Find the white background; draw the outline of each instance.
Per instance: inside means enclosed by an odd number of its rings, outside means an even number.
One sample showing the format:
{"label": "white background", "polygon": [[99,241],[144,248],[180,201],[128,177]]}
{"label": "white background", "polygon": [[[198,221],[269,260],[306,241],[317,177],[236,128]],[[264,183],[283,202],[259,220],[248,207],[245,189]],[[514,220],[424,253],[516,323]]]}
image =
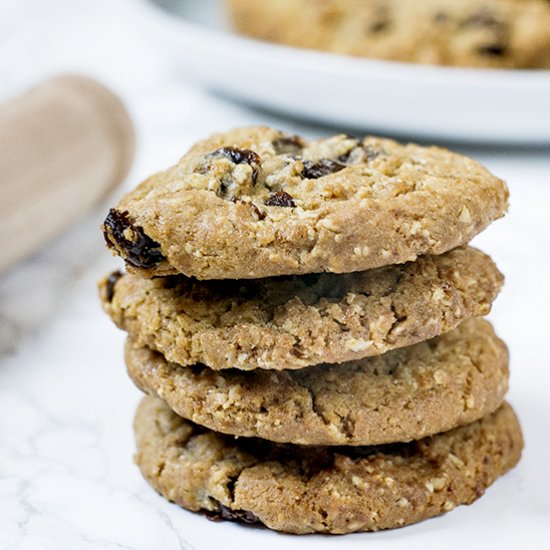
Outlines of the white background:
{"label": "white background", "polygon": [[[389,532],[338,537],[292,537],[226,523],[214,524],[165,502],[142,479],[132,461],[133,445],[131,421],[139,393],[127,378],[122,361],[123,334],[113,327],[99,308],[94,281],[120,264],[105,251],[98,227],[108,205],[104,205],[49,248],[0,278],[0,549],[164,548],[258,548],[403,548],[544,548],[550,539],[550,450],[548,422],[550,418],[550,232],[548,218],[550,207],[550,148],[522,149],[491,147],[465,149],[509,183],[512,197],[510,214],[474,241],[493,256],[508,281],[490,317],[511,348],[512,372],[510,399],[519,414],[525,431],[526,449],[519,467],[494,485],[478,503],[415,526]],[[1,0],[0,5],[0,98],[4,98],[53,73],[71,70],[93,75],[116,90],[126,100],[138,130],[138,157],[121,193],[154,171],[175,162],[197,138],[238,125],[266,123],[313,136],[323,134],[323,129],[277,120],[194,89],[178,69],[177,56],[153,39],[136,0]]]}

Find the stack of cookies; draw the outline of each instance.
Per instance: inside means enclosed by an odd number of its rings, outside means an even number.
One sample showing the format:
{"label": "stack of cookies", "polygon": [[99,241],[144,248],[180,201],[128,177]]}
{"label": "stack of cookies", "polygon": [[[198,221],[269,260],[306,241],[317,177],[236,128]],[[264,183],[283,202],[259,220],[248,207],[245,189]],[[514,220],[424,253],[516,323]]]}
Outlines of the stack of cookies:
{"label": "stack of cookies", "polygon": [[128,332],[126,363],[131,378],[146,394],[136,413],[137,463],[149,483],[169,500],[210,517],[260,524],[289,533],[370,531],[406,525],[475,501],[494,480],[518,463],[523,442],[520,428],[512,408],[503,401],[508,385],[508,352],[483,315],[488,313],[504,279],[490,258],[466,243],[507,210],[507,186],[474,161],[440,148],[427,148],[371,137],[360,140],[343,135],[312,141],[267,128],[247,128],[216,135],[195,145],[176,165],[147,179],[110,211],[102,227],[109,246],[126,261],[128,273],[114,273],[99,283],[103,306],[116,325]]}

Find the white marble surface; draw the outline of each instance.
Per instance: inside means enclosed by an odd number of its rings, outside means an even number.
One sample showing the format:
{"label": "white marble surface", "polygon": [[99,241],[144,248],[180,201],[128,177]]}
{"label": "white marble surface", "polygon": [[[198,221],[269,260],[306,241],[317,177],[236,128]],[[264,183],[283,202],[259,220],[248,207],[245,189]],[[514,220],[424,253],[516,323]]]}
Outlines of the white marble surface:
{"label": "white marble surface", "polygon": [[[526,448],[520,467],[498,482],[476,505],[461,508],[444,517],[393,532],[336,537],[290,537],[231,524],[214,524],[165,502],[148,487],[133,464],[132,413],[140,395],[127,378],[122,362],[123,334],[114,328],[99,309],[94,281],[119,263],[104,251],[98,226],[106,204],[42,253],[0,277],[0,549],[147,549],[212,548],[216,542],[227,548],[359,548],[432,548],[437,546],[483,548],[544,548],[550,535],[550,447],[547,428],[550,417],[550,338],[548,334],[548,312],[550,305],[550,231],[548,221],[550,202],[550,150],[521,150],[488,148],[468,150],[509,182],[512,195],[511,213],[475,241],[493,256],[508,280],[491,316],[501,336],[509,343],[512,356],[512,385],[509,397],[519,413],[525,430]],[[139,4],[131,0],[4,0],[0,5],[0,97],[5,97],[44,76],[64,70],[78,70],[99,78],[123,94],[137,123],[139,142],[138,159],[124,187],[128,188],[153,171],[174,161],[195,138],[230,126],[266,122],[315,134],[321,131],[274,119],[195,90],[176,73],[174,59],[166,56],[147,37],[146,23],[140,17]]]}

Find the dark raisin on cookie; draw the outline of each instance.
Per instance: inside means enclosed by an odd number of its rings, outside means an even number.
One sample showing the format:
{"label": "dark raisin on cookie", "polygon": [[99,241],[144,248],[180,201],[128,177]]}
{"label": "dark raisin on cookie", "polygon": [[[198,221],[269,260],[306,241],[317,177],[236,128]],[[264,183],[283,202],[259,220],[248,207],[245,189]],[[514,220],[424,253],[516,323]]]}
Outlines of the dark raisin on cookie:
{"label": "dark raisin on cookie", "polygon": [[233,510],[218,502],[218,509],[215,511],[206,511],[206,517],[213,521],[225,520],[250,524],[262,524],[261,520],[250,511],[242,510]]}
{"label": "dark raisin on cookie", "polygon": [[291,195],[284,191],[278,191],[273,193],[266,199],[264,204],[267,206],[288,207],[294,207],[296,206],[293,199]]}
{"label": "dark raisin on cookie", "polygon": [[336,159],[337,162],[345,164],[349,162],[354,154],[354,152],[358,149],[359,145],[359,140],[355,138],[348,138],[350,139],[354,139],[355,143],[344,153],[340,154]]}
{"label": "dark raisin on cookie", "polygon": [[375,34],[383,32],[389,29],[389,21],[387,20],[377,20],[379,21],[374,21],[371,25],[370,23],[369,29],[370,33]]}
{"label": "dark raisin on cookie", "polygon": [[363,145],[363,149],[365,154],[366,160],[369,161],[373,160],[378,157],[382,155],[387,155],[387,152],[383,149],[379,148],[375,148],[371,146],[365,145]]}
{"label": "dark raisin on cookie", "polygon": [[368,25],[367,32],[371,34],[376,34],[381,33],[386,31],[390,28],[391,22],[389,10],[385,6],[380,6],[370,21]]}
{"label": "dark raisin on cookie", "polygon": [[318,161],[303,160],[303,168],[301,174],[302,177],[308,179],[316,179],[338,172],[346,167],[344,164],[330,159],[322,159]]}
{"label": "dark raisin on cookie", "polygon": [[252,184],[255,185],[257,181],[261,164],[261,160],[258,154],[249,149],[240,149],[235,147],[227,146],[216,150],[209,154],[208,157],[213,157],[222,156],[227,158],[235,164],[247,164],[251,166],[253,170],[252,175]]}
{"label": "dark raisin on cookie", "polygon": [[155,267],[162,262],[165,258],[161,250],[160,244],[155,241],[146,235],[141,227],[135,225],[127,211],[119,211],[115,209],[110,209],[102,227],[105,240],[108,246],[118,251],[125,261],[132,266],[140,268],[150,268]]}
{"label": "dark raisin on cookie", "polygon": [[487,44],[489,45],[480,46],[477,51],[481,55],[488,57],[503,57],[506,53],[506,46],[499,44]]}
{"label": "dark raisin on cookie", "polygon": [[485,488],[481,482],[478,482],[475,489],[475,493],[478,498],[481,498],[484,494],[486,489]]}
{"label": "dark raisin on cookie", "polygon": [[122,272],[118,270],[111,273],[106,282],[105,289],[105,298],[110,304],[114,296],[114,290],[115,286],[118,281],[122,276]]}
{"label": "dark raisin on cookie", "polygon": [[284,136],[277,138],[273,140],[272,144],[277,155],[286,154],[295,154],[299,152],[304,148],[305,144],[302,138],[296,135],[290,136]]}
{"label": "dark raisin on cookie", "polygon": [[[337,157],[337,161],[344,164],[354,164],[359,160],[368,162],[380,156],[380,155],[387,154],[383,149],[379,148],[375,148],[369,145],[358,145],[360,146],[355,146],[345,153]],[[354,162],[354,158],[356,159]]]}
{"label": "dark raisin on cookie", "polygon": [[462,28],[474,28],[485,29],[489,32],[491,36],[486,44],[479,46],[476,51],[480,55],[487,57],[501,57],[507,54],[507,47],[503,42],[506,37],[507,26],[496,14],[486,9],[482,9],[462,21]]}
{"label": "dark raisin on cookie", "polygon": [[264,212],[260,211],[260,209],[254,204],[250,202],[243,201],[243,200],[236,197],[232,197],[234,198],[231,198],[231,202],[236,203],[234,204],[240,203],[248,205],[254,213],[258,218],[260,220],[261,220],[265,219],[266,215]]}

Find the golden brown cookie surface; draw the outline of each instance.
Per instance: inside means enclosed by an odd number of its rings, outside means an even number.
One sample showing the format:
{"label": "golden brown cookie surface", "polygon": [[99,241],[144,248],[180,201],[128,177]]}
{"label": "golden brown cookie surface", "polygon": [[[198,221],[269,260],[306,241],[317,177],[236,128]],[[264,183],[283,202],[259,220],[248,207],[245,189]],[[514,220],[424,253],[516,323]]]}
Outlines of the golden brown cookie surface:
{"label": "golden brown cookie surface", "polygon": [[243,279],[324,272],[347,273],[411,261],[424,254],[439,254],[467,242],[506,211],[508,194],[506,185],[475,161],[440,148],[398,144],[394,141],[376,138],[355,139],[344,135],[309,142],[267,127],[238,129],[215,135],[197,144],[174,166],[149,178],[126,196],[107,216],[103,228],[108,244],[125,259],[130,272],[146,276],[180,273],[200,279]]}
{"label": "golden brown cookie surface", "polygon": [[288,45],[327,51],[356,56],[429,64],[492,68],[550,68],[550,3],[546,0],[426,0],[417,2],[406,0],[294,0],[227,0],[228,10],[238,31],[256,38]]}
{"label": "golden brown cookie surface", "polygon": [[274,444],[257,439],[235,438],[200,428],[176,415],[160,400],[147,396],[139,406],[135,420],[137,446],[136,461],[144,476],[154,488],[167,498],[192,511],[203,511],[215,517],[252,523],[260,522],[272,529],[292,533],[346,533],[399,527],[447,512],[461,504],[469,504],[479,498],[494,481],[518,463],[523,445],[521,430],[513,410],[506,403],[494,413],[472,424],[412,443],[373,447],[304,447]]}
{"label": "golden brown cookie surface", "polygon": [[184,365],[204,364],[213,369],[297,369],[321,363],[337,363],[374,355],[431,338],[454,328],[465,319],[487,314],[503,283],[503,277],[489,257],[476,249],[466,247],[453,250],[441,256],[423,256],[415,262],[349,274],[328,274],[241,281],[198,281],[183,277],[145,278],[129,275],[103,280],[100,292],[104,308],[119,327],[127,331],[138,342],[162,353],[170,361]]}
{"label": "golden brown cookie surface", "polygon": [[130,376],[141,390],[164,399],[177,414],[215,431],[239,436],[258,437],[276,442],[313,445],[373,445],[418,439],[472,422],[494,411],[501,405],[508,386],[508,353],[505,345],[495,334],[487,320],[472,319],[440,337],[378,356],[337,365],[321,365],[300,370],[270,372],[260,369],[249,372],[233,370],[217,372],[202,366],[184,367],[167,362],[162,355],[142,347],[135,347],[129,339],[126,349],[126,362]]}

